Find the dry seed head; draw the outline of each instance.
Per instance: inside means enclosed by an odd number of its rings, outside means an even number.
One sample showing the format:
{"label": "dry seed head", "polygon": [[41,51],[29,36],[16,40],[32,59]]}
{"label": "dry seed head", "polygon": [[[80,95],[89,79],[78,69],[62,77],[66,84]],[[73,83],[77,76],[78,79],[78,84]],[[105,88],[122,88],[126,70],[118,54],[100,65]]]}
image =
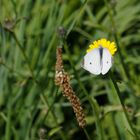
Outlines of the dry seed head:
{"label": "dry seed head", "polygon": [[63,93],[63,97],[64,96],[68,99],[71,104],[75,114],[80,127],[82,127],[82,128],[86,125],[84,112],[79,99],[75,94],[75,91],[74,93],[73,89],[70,84],[70,78],[66,72],[64,71],[62,57],[62,50],[63,49],[59,48],[57,50],[57,59],[55,69],[56,73],[55,71],[55,81],[56,85],[59,85],[62,89]]}

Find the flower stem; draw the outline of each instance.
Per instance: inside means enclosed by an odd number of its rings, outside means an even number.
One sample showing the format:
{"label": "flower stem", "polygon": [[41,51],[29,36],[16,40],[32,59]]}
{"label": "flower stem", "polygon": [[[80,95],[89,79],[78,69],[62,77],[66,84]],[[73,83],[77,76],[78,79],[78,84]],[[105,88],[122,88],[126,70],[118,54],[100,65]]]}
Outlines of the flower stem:
{"label": "flower stem", "polygon": [[91,140],[91,139],[88,133],[87,132],[87,131],[84,127],[83,129],[85,134],[87,138],[87,140]]}
{"label": "flower stem", "polygon": [[112,72],[110,70],[109,75],[111,80],[113,84],[115,89],[120,102],[123,109],[123,111],[127,121],[132,132],[137,139],[139,139],[139,137],[133,127],[129,119],[126,108],[125,109],[125,105],[121,97],[121,93],[117,84],[114,77],[113,76]]}

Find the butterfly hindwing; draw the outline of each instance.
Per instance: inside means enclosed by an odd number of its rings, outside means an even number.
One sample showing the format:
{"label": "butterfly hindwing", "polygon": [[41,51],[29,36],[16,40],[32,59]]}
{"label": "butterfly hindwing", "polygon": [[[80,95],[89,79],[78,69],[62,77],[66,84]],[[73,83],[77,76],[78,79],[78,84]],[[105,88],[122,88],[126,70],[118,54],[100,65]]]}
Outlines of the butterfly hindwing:
{"label": "butterfly hindwing", "polygon": [[107,73],[111,67],[112,65],[112,57],[108,49],[106,48],[104,48],[103,51],[102,58],[101,62],[102,66],[101,72],[103,75]]}

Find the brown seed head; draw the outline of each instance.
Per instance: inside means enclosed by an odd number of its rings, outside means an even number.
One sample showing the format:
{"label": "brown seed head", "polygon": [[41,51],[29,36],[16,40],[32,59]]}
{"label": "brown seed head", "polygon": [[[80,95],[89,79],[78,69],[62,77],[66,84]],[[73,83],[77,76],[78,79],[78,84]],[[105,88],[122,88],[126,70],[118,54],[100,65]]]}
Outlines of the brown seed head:
{"label": "brown seed head", "polygon": [[64,71],[62,57],[62,52],[61,48],[58,48],[57,51],[57,58],[55,70],[56,71],[55,74],[55,81],[56,85],[59,85],[62,89],[63,93],[63,97],[64,96],[68,99],[71,104],[75,114],[80,127],[82,127],[83,128],[86,124],[85,117],[82,106],[81,105],[79,98],[78,98],[73,90],[73,89],[70,84],[70,78],[68,74]]}

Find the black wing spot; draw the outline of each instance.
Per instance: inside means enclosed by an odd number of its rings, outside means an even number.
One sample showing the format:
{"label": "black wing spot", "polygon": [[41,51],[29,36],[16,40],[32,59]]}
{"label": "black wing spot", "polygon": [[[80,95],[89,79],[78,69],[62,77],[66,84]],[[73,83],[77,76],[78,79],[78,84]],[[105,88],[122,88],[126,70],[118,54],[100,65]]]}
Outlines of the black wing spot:
{"label": "black wing spot", "polygon": [[109,63],[107,60],[107,65]]}
{"label": "black wing spot", "polygon": [[93,62],[90,62],[90,66],[92,63]]}

